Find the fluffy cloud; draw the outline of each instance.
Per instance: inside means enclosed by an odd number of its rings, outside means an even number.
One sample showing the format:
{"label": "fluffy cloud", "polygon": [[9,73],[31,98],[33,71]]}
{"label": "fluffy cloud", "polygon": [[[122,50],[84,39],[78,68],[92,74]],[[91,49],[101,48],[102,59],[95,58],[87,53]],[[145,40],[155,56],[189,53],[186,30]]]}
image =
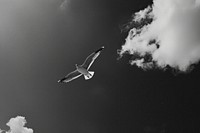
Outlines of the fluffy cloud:
{"label": "fluffy cloud", "polygon": [[190,69],[192,65],[198,63],[200,59],[200,4],[200,0],[154,0],[152,5],[134,14],[132,20],[129,25],[130,30],[127,38],[125,43],[119,53],[121,56],[125,53],[133,54],[132,60],[129,62],[133,65],[146,69],[155,67],[164,68],[168,66],[177,69],[181,71],[186,71]]}
{"label": "fluffy cloud", "polygon": [[20,116],[16,116],[18,117],[13,118],[12,117],[6,125],[10,127],[10,130],[9,131],[5,131],[0,129],[0,133],[33,133],[33,130],[29,128],[25,127],[24,127],[26,123],[25,117]]}

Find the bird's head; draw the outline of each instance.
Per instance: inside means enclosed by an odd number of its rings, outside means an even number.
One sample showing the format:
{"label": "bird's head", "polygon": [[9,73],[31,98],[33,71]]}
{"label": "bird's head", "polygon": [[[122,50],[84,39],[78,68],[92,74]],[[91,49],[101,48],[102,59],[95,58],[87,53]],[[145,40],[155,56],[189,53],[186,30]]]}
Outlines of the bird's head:
{"label": "bird's head", "polygon": [[79,65],[75,64],[75,67],[78,68],[78,66]]}

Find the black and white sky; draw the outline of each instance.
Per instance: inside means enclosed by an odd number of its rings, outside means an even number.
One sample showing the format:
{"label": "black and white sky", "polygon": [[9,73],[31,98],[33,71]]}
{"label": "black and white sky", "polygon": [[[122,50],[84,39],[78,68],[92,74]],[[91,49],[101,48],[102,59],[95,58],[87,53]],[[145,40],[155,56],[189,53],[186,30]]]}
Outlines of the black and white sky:
{"label": "black and white sky", "polygon": [[[0,0],[0,120],[0,132],[13,133],[53,133],[57,132],[74,133],[195,133],[200,132],[199,122],[200,123],[199,107],[200,95],[199,85],[200,77],[200,67],[198,63],[200,58],[200,45],[199,34],[200,36],[199,17],[200,11],[199,0],[90,0]],[[67,84],[63,84],[57,83],[58,80],[75,69],[75,64],[81,64],[89,54],[104,45],[105,48],[89,70],[95,70],[95,74],[92,79],[85,81],[83,77],[77,79]]]}

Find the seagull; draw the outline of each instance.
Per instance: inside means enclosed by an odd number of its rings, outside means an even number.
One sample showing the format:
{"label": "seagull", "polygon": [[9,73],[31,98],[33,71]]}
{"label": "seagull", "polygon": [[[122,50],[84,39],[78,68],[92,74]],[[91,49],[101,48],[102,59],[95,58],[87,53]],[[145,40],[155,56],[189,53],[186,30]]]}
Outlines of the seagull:
{"label": "seagull", "polygon": [[72,72],[68,74],[63,78],[57,81],[60,83],[67,83],[73,80],[78,78],[79,77],[83,75],[85,79],[86,80],[91,79],[93,77],[94,73],[94,71],[89,71],[89,69],[95,60],[100,54],[101,52],[104,48],[104,46],[102,46],[102,47],[91,54],[87,57],[82,65],[79,65],[75,64],[76,68],[77,69]]}

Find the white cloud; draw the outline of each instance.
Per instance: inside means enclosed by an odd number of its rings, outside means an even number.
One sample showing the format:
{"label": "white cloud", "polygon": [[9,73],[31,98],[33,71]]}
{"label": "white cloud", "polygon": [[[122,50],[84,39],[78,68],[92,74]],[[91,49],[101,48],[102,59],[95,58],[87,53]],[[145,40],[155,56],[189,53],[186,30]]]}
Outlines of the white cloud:
{"label": "white cloud", "polygon": [[[200,4],[200,0],[154,0],[152,6],[145,9],[134,14],[133,19],[131,23],[133,28],[130,31],[125,43],[122,47],[120,54],[121,55],[128,52],[129,54],[133,55],[133,60],[129,62],[133,64],[143,68],[154,68],[151,66],[155,66],[160,68],[164,68],[167,66],[177,69],[181,71],[187,71],[191,65],[199,62],[200,58]],[[146,56],[150,57],[147,61]]]}
{"label": "white cloud", "polygon": [[10,130],[7,131],[3,130],[0,129],[0,133],[33,133],[33,130],[29,128],[25,127],[24,127],[26,123],[25,117],[20,116],[16,116],[18,117],[13,118],[12,117],[6,125],[10,127]]}
{"label": "white cloud", "polygon": [[69,0],[63,0],[63,1],[60,6],[61,11],[62,10],[65,10],[69,3]]}

